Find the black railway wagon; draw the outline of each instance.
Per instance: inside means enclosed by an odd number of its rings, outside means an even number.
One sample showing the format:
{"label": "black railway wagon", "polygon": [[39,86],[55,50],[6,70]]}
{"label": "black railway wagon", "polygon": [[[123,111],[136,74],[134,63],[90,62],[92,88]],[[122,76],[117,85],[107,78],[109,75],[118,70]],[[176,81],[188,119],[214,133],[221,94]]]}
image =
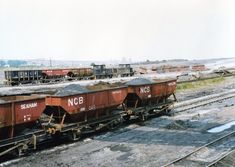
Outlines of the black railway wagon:
{"label": "black railway wagon", "polygon": [[9,71],[4,71],[5,75],[5,80],[7,81],[5,81],[7,85],[18,85],[19,83],[24,84],[35,82],[36,82],[36,83],[40,81],[42,77],[42,70],[7,70]]}

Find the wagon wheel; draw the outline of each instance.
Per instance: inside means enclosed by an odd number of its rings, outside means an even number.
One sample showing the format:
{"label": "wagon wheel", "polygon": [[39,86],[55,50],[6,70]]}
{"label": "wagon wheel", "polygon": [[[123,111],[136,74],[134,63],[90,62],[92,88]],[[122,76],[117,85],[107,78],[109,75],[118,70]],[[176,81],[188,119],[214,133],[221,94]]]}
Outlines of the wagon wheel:
{"label": "wagon wheel", "polygon": [[18,148],[17,148],[13,150],[12,154],[14,157],[18,157],[18,158],[24,155],[22,151],[22,149]]}
{"label": "wagon wheel", "polygon": [[115,128],[114,122],[111,122],[111,123],[107,125],[107,128],[110,130],[116,129]]}
{"label": "wagon wheel", "polygon": [[73,130],[69,131],[68,136],[69,140],[74,141],[78,141],[79,140],[81,136],[80,137],[81,133],[79,129],[77,130]]}
{"label": "wagon wheel", "polygon": [[123,116],[123,119],[126,121],[130,121],[130,115],[127,115]]}
{"label": "wagon wheel", "polygon": [[167,108],[168,109],[165,109],[163,114],[169,116],[171,116],[173,114],[169,112],[171,112],[171,109]]}
{"label": "wagon wheel", "polygon": [[147,120],[148,116],[146,114],[142,113],[140,114],[139,115],[139,119],[143,122]]}
{"label": "wagon wheel", "polygon": [[27,154],[27,152],[28,146],[26,145],[22,145],[14,149],[12,155],[16,157],[22,157],[22,156]]}

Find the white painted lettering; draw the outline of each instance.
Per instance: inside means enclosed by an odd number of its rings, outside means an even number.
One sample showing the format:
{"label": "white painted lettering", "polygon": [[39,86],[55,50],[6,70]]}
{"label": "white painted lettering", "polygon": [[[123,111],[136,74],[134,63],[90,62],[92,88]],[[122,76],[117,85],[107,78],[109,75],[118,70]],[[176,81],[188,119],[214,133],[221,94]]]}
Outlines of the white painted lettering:
{"label": "white painted lettering", "polygon": [[83,104],[83,97],[79,97],[79,104]]}
{"label": "white painted lettering", "polygon": [[176,82],[172,82],[167,84],[169,85],[167,86],[172,86],[176,85]]}
{"label": "white painted lettering", "polygon": [[31,115],[30,114],[28,115],[24,115],[24,122],[31,121]]}
{"label": "white painted lettering", "polygon": [[112,94],[120,94],[121,92],[121,90],[116,90],[118,91],[112,91]]}
{"label": "white painted lettering", "polygon": [[77,105],[79,104],[78,99],[79,98],[74,98],[74,104]]}
{"label": "white painted lettering", "polygon": [[94,105],[90,106],[89,105],[88,110],[95,110],[96,108],[96,106]]}
{"label": "white painted lettering", "polygon": [[68,99],[68,106],[73,106],[73,99]]}
{"label": "white painted lettering", "polygon": [[38,105],[37,102],[33,102],[35,103],[22,104],[21,103],[21,108],[22,110],[26,109],[38,107],[36,106]]}
{"label": "white painted lettering", "polygon": [[75,105],[76,106],[82,104],[83,104],[84,100],[83,102],[83,97],[76,97],[68,99],[68,106],[71,107],[69,106],[74,106]]}
{"label": "white painted lettering", "polygon": [[150,86],[144,86],[146,87],[141,87],[140,89],[140,93],[149,93],[150,91]]}

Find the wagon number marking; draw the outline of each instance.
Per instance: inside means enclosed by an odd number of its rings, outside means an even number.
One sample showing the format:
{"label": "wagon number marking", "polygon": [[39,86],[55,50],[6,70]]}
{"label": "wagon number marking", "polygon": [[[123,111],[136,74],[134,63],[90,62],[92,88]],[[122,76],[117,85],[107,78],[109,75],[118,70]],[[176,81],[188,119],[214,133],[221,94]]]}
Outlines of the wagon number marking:
{"label": "wagon number marking", "polygon": [[169,85],[167,86],[172,86],[176,85],[176,82],[172,82],[167,84]]}
{"label": "wagon number marking", "polygon": [[84,100],[83,97],[76,97],[68,99],[68,106],[71,107],[69,106],[74,106],[75,105],[76,106],[82,104],[83,104]]}
{"label": "wagon number marking", "polygon": [[149,93],[150,91],[150,86],[144,86],[146,87],[141,87],[140,89],[140,93],[144,93],[142,94],[146,93]]}
{"label": "wagon number marking", "polygon": [[96,106],[94,105],[92,105],[87,108],[90,110],[95,110],[96,108]]}
{"label": "wagon number marking", "polygon": [[31,119],[31,115],[30,114],[28,115],[24,115],[24,122],[32,120]]}

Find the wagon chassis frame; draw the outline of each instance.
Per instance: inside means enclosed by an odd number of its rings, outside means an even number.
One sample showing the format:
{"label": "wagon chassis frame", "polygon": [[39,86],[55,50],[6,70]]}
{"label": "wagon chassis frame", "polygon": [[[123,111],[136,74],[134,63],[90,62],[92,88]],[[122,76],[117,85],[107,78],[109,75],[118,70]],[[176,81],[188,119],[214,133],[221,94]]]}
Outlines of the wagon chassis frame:
{"label": "wagon chassis frame", "polygon": [[[19,136],[9,139],[7,139],[0,141],[0,157],[6,154],[15,150],[18,150],[19,156],[22,155],[23,150],[31,149],[35,150],[37,145],[40,143],[39,139],[42,139],[42,141],[50,140],[53,136],[53,135],[58,134],[62,135],[68,133],[68,134],[71,132],[73,138],[69,138],[74,141],[78,140],[83,135],[97,132],[105,128],[109,128],[112,129],[122,124],[123,121],[125,121],[124,117],[128,115],[127,114],[125,110],[119,109],[121,110],[114,110],[115,114],[110,116],[105,116],[95,120],[86,121],[67,124],[63,124],[63,126],[59,129],[55,129],[54,133],[49,133],[52,132],[47,130],[50,128],[54,128],[56,127],[54,123],[44,123],[42,124],[44,128],[43,130],[39,130],[28,134]],[[146,121],[147,117],[156,116],[160,112],[166,109],[171,105],[172,105],[173,101],[170,101],[170,102],[148,107],[142,107],[136,108],[133,110],[134,118],[135,119],[139,117],[141,121]],[[77,133],[79,133],[74,136],[73,137],[73,132]],[[141,116],[145,116],[143,120]],[[153,111],[151,114],[148,112]]]}
{"label": "wagon chassis frame", "polygon": [[[101,118],[97,120],[93,120],[85,122],[81,122],[66,124],[59,130],[54,129],[56,133],[53,134],[48,131],[49,128],[54,128],[56,124],[50,123],[49,124],[43,123],[44,128],[43,130],[39,130],[28,134],[14,137],[10,139],[7,139],[0,141],[0,157],[6,154],[15,150],[17,150],[19,154],[18,153],[19,156],[23,155],[23,151],[32,148],[34,151],[39,143],[41,143],[37,141],[42,138],[42,141],[50,140],[53,135],[59,134],[63,135],[61,134],[72,132],[80,132],[79,135],[83,135],[96,132],[108,126],[113,127],[113,125],[120,125],[122,122],[122,115],[124,111],[122,110],[117,110],[117,113],[111,116],[106,116]],[[69,138],[75,141],[76,140],[80,138],[80,136],[76,136],[76,138]],[[91,128],[93,125],[94,129]]]}

